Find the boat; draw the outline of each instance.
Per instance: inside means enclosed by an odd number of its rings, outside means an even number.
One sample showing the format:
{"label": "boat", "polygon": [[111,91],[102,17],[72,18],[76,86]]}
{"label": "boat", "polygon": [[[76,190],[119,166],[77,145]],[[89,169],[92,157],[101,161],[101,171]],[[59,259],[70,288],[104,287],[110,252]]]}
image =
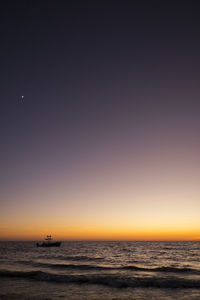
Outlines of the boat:
{"label": "boat", "polygon": [[46,237],[44,242],[40,243],[37,242],[36,245],[38,247],[58,247],[60,246],[62,242],[60,241],[52,241],[52,239],[51,235],[47,235],[47,237]]}

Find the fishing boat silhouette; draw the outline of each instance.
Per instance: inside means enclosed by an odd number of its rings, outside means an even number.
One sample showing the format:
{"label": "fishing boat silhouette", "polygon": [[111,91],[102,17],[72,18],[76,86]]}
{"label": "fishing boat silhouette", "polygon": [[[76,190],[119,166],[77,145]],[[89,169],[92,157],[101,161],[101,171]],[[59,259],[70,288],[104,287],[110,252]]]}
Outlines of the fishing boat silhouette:
{"label": "fishing boat silhouette", "polygon": [[52,236],[50,235],[46,235],[48,236],[44,239],[46,240],[41,243],[38,243],[37,241],[36,245],[38,247],[58,247],[60,246],[62,242],[60,241],[52,241]]}

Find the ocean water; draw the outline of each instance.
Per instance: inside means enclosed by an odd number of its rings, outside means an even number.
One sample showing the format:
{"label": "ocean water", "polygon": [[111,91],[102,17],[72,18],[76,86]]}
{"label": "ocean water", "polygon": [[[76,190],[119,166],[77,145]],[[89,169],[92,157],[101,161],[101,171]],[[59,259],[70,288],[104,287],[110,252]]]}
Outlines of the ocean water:
{"label": "ocean water", "polygon": [[98,299],[119,300],[138,299],[200,299],[200,242],[63,242],[60,248],[44,248],[36,247],[35,242],[0,242],[0,299],[8,300],[17,299],[40,299],[44,300],[51,299],[55,300],[62,299],[76,300],[81,299],[93,300]]}

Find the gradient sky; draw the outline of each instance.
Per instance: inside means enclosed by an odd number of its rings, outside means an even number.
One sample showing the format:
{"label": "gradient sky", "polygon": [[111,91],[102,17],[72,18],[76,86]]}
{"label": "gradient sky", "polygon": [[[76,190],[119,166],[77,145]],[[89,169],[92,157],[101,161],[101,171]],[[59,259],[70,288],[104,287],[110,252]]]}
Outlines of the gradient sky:
{"label": "gradient sky", "polygon": [[[1,106],[0,111],[0,240],[27,239],[39,239],[48,233],[59,239],[126,239],[131,240],[200,239],[200,70],[200,9],[197,1],[33,1],[1,1],[0,18],[1,22],[0,89]],[[24,104],[19,100],[24,95]]]}

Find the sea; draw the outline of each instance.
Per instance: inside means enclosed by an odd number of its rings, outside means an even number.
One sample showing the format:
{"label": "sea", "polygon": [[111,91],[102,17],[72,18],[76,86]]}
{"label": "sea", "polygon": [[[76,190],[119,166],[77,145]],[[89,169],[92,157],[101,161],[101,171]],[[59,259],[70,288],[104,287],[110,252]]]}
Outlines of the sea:
{"label": "sea", "polygon": [[36,242],[0,242],[0,299],[7,300],[18,299],[22,300],[35,299],[48,300],[46,299],[59,300],[63,299],[74,300],[84,299],[91,300],[102,300],[155,299],[200,299],[200,242],[161,242],[133,241],[127,242],[117,241],[113,242],[77,241],[71,241],[67,242],[63,242],[60,247],[54,247],[48,248],[36,247]]}

